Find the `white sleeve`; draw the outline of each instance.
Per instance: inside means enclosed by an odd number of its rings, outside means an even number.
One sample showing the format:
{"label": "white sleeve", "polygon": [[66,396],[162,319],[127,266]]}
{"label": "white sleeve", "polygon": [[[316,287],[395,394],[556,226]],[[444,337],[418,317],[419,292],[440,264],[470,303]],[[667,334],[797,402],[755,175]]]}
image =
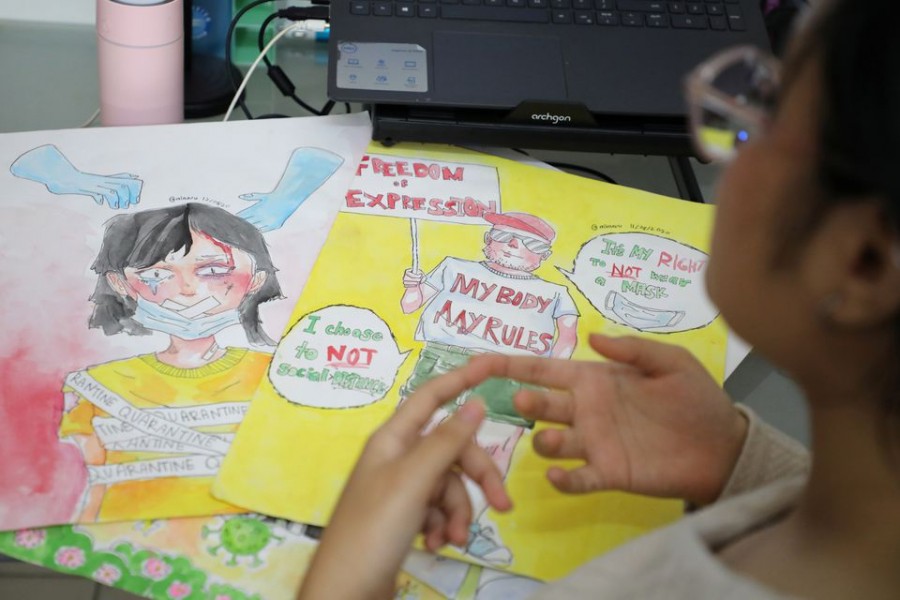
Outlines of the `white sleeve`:
{"label": "white sleeve", "polygon": [[448,265],[448,261],[452,260],[448,257],[442,260],[436,267],[425,276],[423,282],[438,291],[442,291],[444,288],[444,273]]}
{"label": "white sleeve", "polygon": [[556,319],[563,316],[570,315],[581,316],[573,300],[565,287],[561,285],[562,289],[558,295],[558,298],[554,309],[553,318]]}

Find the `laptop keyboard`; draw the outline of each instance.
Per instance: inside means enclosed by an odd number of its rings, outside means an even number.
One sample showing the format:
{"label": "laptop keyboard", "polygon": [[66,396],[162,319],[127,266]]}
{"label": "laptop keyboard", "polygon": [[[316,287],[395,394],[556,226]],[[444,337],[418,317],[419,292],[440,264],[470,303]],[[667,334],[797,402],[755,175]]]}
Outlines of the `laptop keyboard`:
{"label": "laptop keyboard", "polygon": [[465,20],[535,23],[551,23],[563,25],[598,25],[608,27],[638,27],[717,30],[722,31],[746,31],[746,23],[738,0],[697,0],[690,2],[643,0],[350,0],[349,6],[350,13],[356,15],[371,15],[380,17],[433,18]]}

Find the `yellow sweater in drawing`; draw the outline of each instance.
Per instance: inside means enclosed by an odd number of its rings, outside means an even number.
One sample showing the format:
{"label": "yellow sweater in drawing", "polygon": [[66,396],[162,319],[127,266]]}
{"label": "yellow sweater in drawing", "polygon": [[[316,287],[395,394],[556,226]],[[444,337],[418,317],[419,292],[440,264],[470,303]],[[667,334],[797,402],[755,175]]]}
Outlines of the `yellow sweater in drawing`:
{"label": "yellow sweater in drawing", "polygon": [[[96,394],[74,390],[70,378],[63,391],[76,395],[76,404],[61,418],[60,438],[82,435],[95,437],[102,448],[102,460],[88,466],[90,485],[102,485],[106,487],[96,521],[130,520],[243,512],[238,508],[214,499],[208,492],[222,453],[199,449],[197,444],[184,444],[184,431],[217,435],[219,444],[230,442],[271,359],[271,355],[240,348],[229,348],[223,357],[205,366],[188,369],[173,367],[160,362],[152,353],[90,367],[77,375],[91,381]],[[98,406],[97,393],[122,398],[115,416]],[[145,422],[154,420],[180,427],[181,436],[168,432],[166,428],[148,429]]]}

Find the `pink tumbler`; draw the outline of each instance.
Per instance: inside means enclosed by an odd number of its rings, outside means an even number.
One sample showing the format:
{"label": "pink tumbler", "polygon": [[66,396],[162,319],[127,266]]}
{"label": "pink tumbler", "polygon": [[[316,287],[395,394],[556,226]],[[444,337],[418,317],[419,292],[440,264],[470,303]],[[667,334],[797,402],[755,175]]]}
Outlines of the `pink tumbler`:
{"label": "pink tumbler", "polygon": [[132,125],[176,123],[184,120],[184,25],[183,0],[97,0],[97,31],[101,120],[104,125]]}

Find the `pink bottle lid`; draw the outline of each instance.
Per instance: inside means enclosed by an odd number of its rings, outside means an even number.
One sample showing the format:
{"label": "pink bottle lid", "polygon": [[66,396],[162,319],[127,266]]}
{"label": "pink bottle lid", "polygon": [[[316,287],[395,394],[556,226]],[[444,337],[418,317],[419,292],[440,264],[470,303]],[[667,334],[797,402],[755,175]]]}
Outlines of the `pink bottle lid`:
{"label": "pink bottle lid", "polygon": [[137,1],[125,2],[118,0],[97,0],[97,34],[113,44],[134,47],[148,47],[168,45],[183,38],[183,27],[184,19],[182,3],[175,0],[164,0],[149,4]]}

